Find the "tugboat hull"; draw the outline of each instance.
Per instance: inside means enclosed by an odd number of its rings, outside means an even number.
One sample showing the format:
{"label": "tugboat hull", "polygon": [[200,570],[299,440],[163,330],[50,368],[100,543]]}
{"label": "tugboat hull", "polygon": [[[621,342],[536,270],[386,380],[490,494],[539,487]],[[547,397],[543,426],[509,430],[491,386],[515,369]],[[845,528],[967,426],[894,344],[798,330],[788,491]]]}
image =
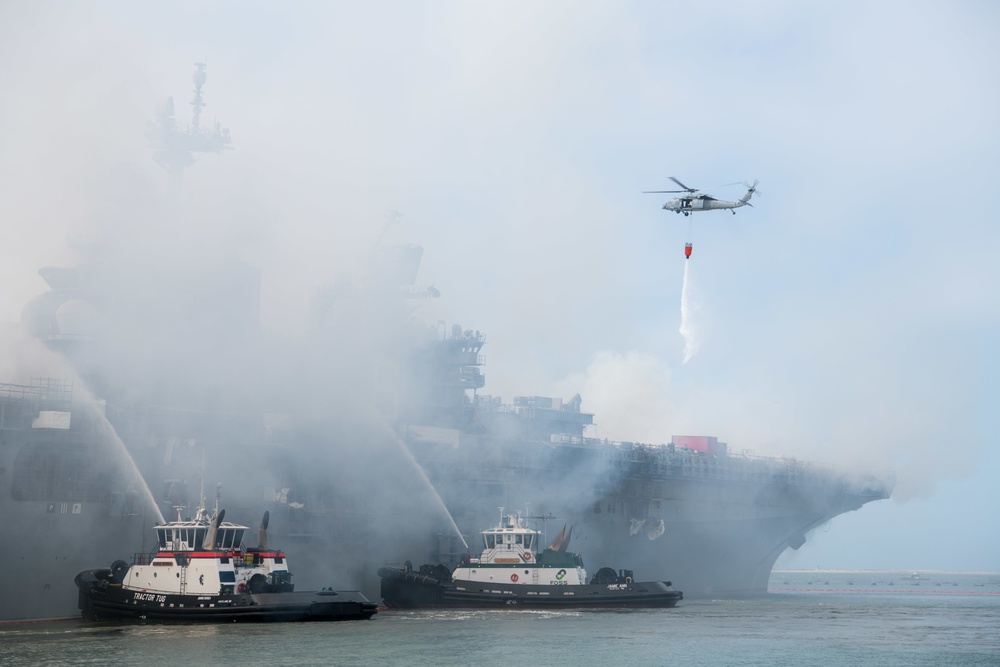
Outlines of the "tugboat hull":
{"label": "tugboat hull", "polygon": [[95,621],[122,620],[130,621],[229,622],[268,622],[368,620],[376,613],[377,605],[358,592],[340,591],[253,593],[226,595],[193,595],[165,594],[125,589],[113,580],[107,568],[83,571],[75,579],[79,592],[79,607],[85,619]]}
{"label": "tugboat hull", "polygon": [[669,582],[633,582],[629,581],[601,584],[583,584],[568,586],[490,583],[457,579],[446,583],[437,578],[396,568],[381,568],[378,572],[381,579],[381,594],[386,605],[391,608],[479,607],[521,606],[535,608],[615,608],[674,607],[683,597],[683,593],[670,588]]}

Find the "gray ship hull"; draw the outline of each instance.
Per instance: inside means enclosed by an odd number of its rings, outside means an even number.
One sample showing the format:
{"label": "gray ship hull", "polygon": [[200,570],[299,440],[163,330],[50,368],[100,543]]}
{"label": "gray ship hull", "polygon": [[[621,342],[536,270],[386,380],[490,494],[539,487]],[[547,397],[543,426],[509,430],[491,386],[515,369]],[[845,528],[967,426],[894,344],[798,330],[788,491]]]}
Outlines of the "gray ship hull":
{"label": "gray ship hull", "polygon": [[[530,512],[574,525],[574,542],[595,567],[626,562],[640,580],[670,579],[691,598],[765,593],[775,560],[787,549],[802,547],[808,532],[841,514],[861,508],[865,503],[890,497],[891,481],[872,478],[862,481],[850,479],[824,467],[777,459],[726,455],[712,456],[664,447],[628,446],[592,441],[579,444],[472,442],[467,455],[414,443],[414,452],[441,493],[464,536],[489,519],[489,514],[470,515],[465,508],[530,505]],[[426,555],[426,561],[456,564],[463,554],[455,540],[444,534]],[[488,465],[476,450],[505,453],[494,460],[517,461],[518,465]]]}
{"label": "gray ship hull", "polygon": [[4,593],[0,598],[0,622],[80,617],[72,584],[73,572],[108,562],[144,543],[146,529],[155,519],[142,513],[147,510],[132,489],[122,457],[104,436],[92,408],[71,404],[67,386],[43,383],[32,385],[0,385],[0,513],[4,528],[0,551],[0,570],[5,576]]}
{"label": "gray ship hull", "polygon": [[[581,440],[571,444],[529,440],[505,440],[461,435],[445,444],[410,438],[403,444],[413,454],[413,463],[401,455],[398,467],[416,477],[418,464],[452,515],[460,533],[468,537],[491,518],[490,508],[530,505],[530,512],[574,525],[574,541],[595,567],[626,562],[640,580],[670,580],[690,598],[765,593],[772,565],[784,550],[802,546],[809,531],[838,515],[889,495],[889,482],[853,483],[826,469],[797,462],[691,452]],[[0,604],[0,621],[77,616],[74,576],[80,571],[109,563],[142,543],[153,516],[143,516],[141,504],[134,496],[123,506],[121,475],[101,479],[90,491],[45,483],[32,491],[24,476],[26,446],[53,443],[66,449],[96,447],[94,437],[82,432],[44,433],[34,429],[6,430],[0,453],[0,508],[10,528],[8,546],[0,552],[0,569],[14,575]],[[302,586],[319,587],[332,583],[358,589],[374,600],[379,596],[378,568],[411,559],[453,565],[466,553],[458,533],[439,530],[422,555],[412,550],[416,534],[399,553],[374,544],[379,529],[399,507],[357,498],[353,487],[319,475],[325,504],[308,501],[304,507],[290,500],[295,493],[270,500],[275,538],[301,552],[317,555],[298,562],[296,577]],[[157,488],[166,488],[161,455],[145,457],[144,476]],[[261,508],[258,495],[233,504],[237,510],[256,514]],[[340,580],[330,582],[331,564],[335,564]],[[173,466],[181,465],[177,455],[198,450],[175,450]],[[34,494],[56,500],[16,499]],[[139,439],[122,428],[126,443]],[[166,510],[173,501],[165,496],[159,500]],[[232,487],[241,480],[221,480]],[[91,500],[72,500],[89,493]]]}
{"label": "gray ship hull", "polygon": [[0,622],[31,620],[78,618],[77,596],[70,572],[91,567],[96,563],[109,563],[126,549],[133,549],[144,531],[143,520],[140,516],[109,517],[108,506],[98,503],[55,503],[55,511],[51,511],[53,503],[31,501],[15,503],[8,500],[0,505],[5,524],[9,527],[0,556],[0,571],[7,573],[4,595],[0,599]]}

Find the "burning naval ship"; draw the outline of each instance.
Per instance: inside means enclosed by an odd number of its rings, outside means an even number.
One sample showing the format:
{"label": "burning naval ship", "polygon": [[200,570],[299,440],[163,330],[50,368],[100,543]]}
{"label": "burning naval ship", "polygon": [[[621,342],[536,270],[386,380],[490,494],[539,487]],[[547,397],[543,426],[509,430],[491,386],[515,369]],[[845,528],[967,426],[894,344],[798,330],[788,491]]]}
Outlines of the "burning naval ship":
{"label": "burning naval ship", "polygon": [[[113,234],[81,249],[77,267],[40,269],[49,289],[24,306],[18,336],[4,335],[2,352],[17,360],[0,386],[0,508],[6,530],[0,568],[8,577],[0,603],[0,620],[77,617],[76,573],[141,548],[148,552],[150,527],[165,517],[196,512],[200,480],[222,483],[233,515],[254,516],[265,510],[274,518],[273,538],[296,556],[296,582],[305,590],[328,585],[379,598],[378,568],[402,566],[404,559],[456,567],[467,553],[467,539],[493,520],[493,507],[529,507],[544,541],[549,517],[574,525],[574,540],[594,569],[625,562],[644,581],[670,579],[686,597],[764,592],[772,566],[783,550],[801,547],[809,531],[836,516],[890,495],[892,477],[847,478],[822,465],[731,453],[715,436],[676,436],[662,443],[612,442],[587,436],[595,416],[583,410],[583,397],[516,396],[509,402],[485,394],[484,332],[417,320],[420,302],[440,296],[435,288],[417,286],[422,249],[416,245],[376,248],[350,273],[341,273],[313,293],[307,335],[282,335],[260,327],[261,272],[240,260],[207,256],[197,238],[186,246],[202,249],[197,258],[177,254],[177,226],[169,225],[148,253]],[[198,126],[204,66],[195,71],[195,121],[188,130],[176,129],[171,104],[165,105],[149,135],[159,146],[155,158],[177,179],[195,151],[220,151],[230,144],[228,130]]]}
{"label": "burning naval ship", "polygon": [[[714,436],[675,436],[663,444],[613,442],[586,436],[595,416],[582,410],[582,400],[521,395],[510,403],[482,394],[485,334],[457,326],[426,326],[406,316],[414,299],[434,297],[434,291],[413,287],[423,250],[407,246],[383,251],[365,279],[340,277],[316,293],[310,334],[305,341],[266,341],[257,322],[258,273],[241,264],[184,265],[184,281],[169,271],[146,271],[143,281],[123,280],[116,267],[106,261],[100,269],[42,270],[52,289],[25,307],[23,326],[67,362],[95,396],[101,410],[85,405],[65,381],[38,380],[0,390],[0,509],[15,532],[0,556],[17,592],[0,601],[0,619],[71,617],[76,613],[73,577],[83,568],[116,559],[141,542],[155,519],[194,505],[199,478],[224,483],[234,513],[268,511],[276,518],[275,539],[307,557],[297,561],[297,579],[303,587],[331,584],[379,598],[378,568],[401,566],[405,558],[456,567],[467,554],[467,539],[491,519],[491,508],[528,503],[544,540],[549,517],[574,526],[574,539],[595,569],[626,561],[639,580],[670,579],[689,598],[765,592],[772,565],[784,550],[802,546],[809,531],[836,516],[890,495],[892,478],[850,479],[823,465],[733,453]],[[159,313],[165,300],[183,317]],[[82,327],[88,316],[106,324]],[[142,477],[127,474],[133,460]]]}

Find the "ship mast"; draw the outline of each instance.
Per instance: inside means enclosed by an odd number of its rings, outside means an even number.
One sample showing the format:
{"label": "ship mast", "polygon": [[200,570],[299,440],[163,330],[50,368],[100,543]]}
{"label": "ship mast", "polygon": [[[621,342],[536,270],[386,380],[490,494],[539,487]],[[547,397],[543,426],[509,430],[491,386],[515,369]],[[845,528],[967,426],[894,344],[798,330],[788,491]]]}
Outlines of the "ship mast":
{"label": "ship mast", "polygon": [[229,128],[224,128],[216,121],[211,129],[202,129],[201,124],[201,111],[206,105],[202,94],[202,90],[207,78],[206,70],[207,63],[195,63],[195,70],[193,74],[194,96],[191,105],[193,109],[191,126],[186,129],[179,129],[174,118],[174,105],[172,97],[168,97],[160,106],[153,121],[148,122],[146,135],[155,150],[153,159],[170,174],[175,191],[179,191],[184,169],[195,163],[194,153],[219,153],[232,148]]}

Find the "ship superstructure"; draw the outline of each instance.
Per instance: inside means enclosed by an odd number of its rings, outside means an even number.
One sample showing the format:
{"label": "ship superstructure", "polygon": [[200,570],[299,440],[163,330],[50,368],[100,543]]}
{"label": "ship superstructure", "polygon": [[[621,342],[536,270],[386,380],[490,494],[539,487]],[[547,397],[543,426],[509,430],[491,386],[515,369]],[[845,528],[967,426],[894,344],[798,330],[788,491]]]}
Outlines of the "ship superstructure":
{"label": "ship superstructure", "polygon": [[[207,477],[249,490],[232,495],[236,512],[256,511],[262,501],[279,518],[278,538],[307,555],[298,564],[298,576],[309,585],[322,585],[331,560],[342,564],[347,581],[333,582],[378,596],[376,569],[398,557],[456,565],[466,549],[462,539],[491,519],[476,508],[523,504],[575,524],[575,537],[593,563],[626,563],[650,579],[671,579],[689,597],[764,592],[772,566],[784,549],[802,546],[808,532],[840,514],[890,495],[892,478],[849,479],[826,467],[794,460],[730,453],[726,445],[710,437],[677,436],[664,443],[615,442],[586,436],[595,416],[582,410],[583,400],[520,395],[510,402],[480,393],[485,384],[482,331],[436,325],[379,326],[390,337],[374,346],[379,356],[347,366],[343,356],[322,360],[323,342],[345,340],[329,321],[303,349],[283,352],[317,360],[301,374],[232,389],[250,398],[231,409],[232,401],[203,403],[192,376],[192,394],[179,393],[185,378],[165,375],[163,385],[175,388],[161,403],[138,391],[115,392],[124,378],[95,378],[105,389],[107,416],[137,463],[164,514],[195,501],[192,492],[204,464]],[[379,532],[399,506],[394,492],[411,498],[407,509],[453,518],[456,530],[439,521],[436,540],[426,540],[424,554],[414,553],[412,539],[394,554],[389,530]],[[9,463],[5,505],[26,485],[21,468]],[[95,365],[94,349],[78,342],[68,351],[58,335],[46,342]],[[117,303],[113,283],[104,281],[85,290],[104,305]],[[357,309],[322,292],[328,312],[350,315],[335,321],[350,323]],[[102,511],[116,511],[125,503],[105,481]],[[26,408],[22,423],[58,419],[40,405]],[[245,295],[257,283],[229,280],[255,315],[257,305]],[[36,492],[40,510],[62,496],[47,488]],[[66,299],[41,299],[29,309],[36,323],[45,321],[38,303],[64,304]],[[373,480],[384,489],[373,497],[359,492],[361,481]],[[202,299],[233,300],[225,288],[203,293]],[[254,363],[230,348],[228,364]],[[77,444],[81,434],[43,430]],[[409,296],[392,290],[403,314]],[[151,514],[131,495],[132,512]],[[48,615],[72,615],[72,609],[56,607]],[[224,349],[226,339],[216,339],[207,350]],[[345,299],[360,299],[357,282]],[[328,384],[303,380],[312,372]],[[234,267],[235,275],[249,275],[244,267]],[[8,619],[23,612],[5,608]],[[402,488],[413,483],[420,494]],[[280,410],[271,402],[281,396]],[[83,291],[70,293],[77,302]]]}

